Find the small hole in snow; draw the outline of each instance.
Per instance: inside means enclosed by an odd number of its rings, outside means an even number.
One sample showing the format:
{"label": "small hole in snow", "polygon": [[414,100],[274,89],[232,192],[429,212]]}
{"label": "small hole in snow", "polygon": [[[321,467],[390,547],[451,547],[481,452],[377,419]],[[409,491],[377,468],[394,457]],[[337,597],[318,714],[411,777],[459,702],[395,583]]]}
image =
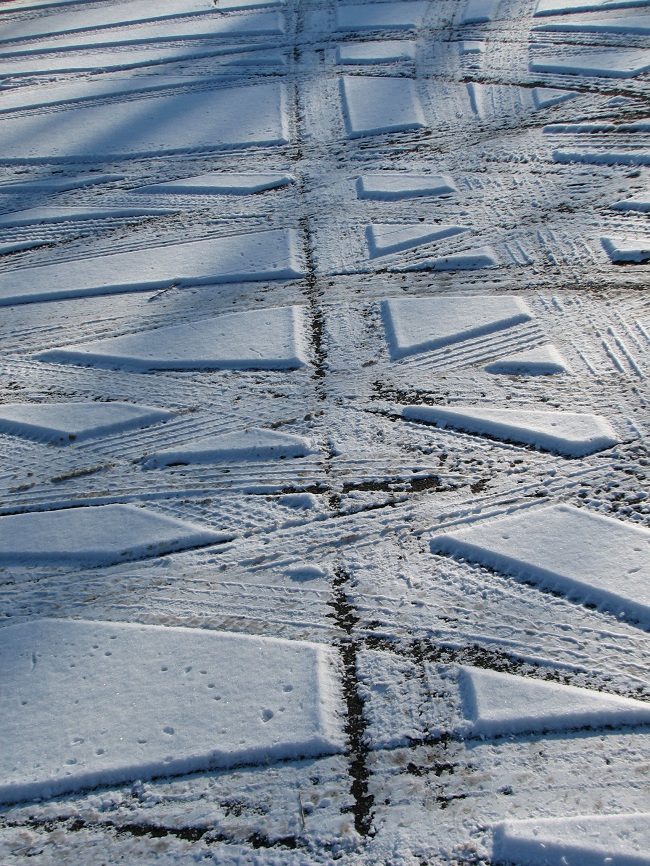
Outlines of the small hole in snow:
{"label": "small hole in snow", "polygon": [[271,710],[267,708],[262,711],[262,719],[265,723],[269,721],[273,718],[274,714],[272,710]]}
{"label": "small hole in snow", "polygon": [[164,726],[163,728],[163,732],[169,735],[173,735],[175,731],[173,727],[169,726]]}

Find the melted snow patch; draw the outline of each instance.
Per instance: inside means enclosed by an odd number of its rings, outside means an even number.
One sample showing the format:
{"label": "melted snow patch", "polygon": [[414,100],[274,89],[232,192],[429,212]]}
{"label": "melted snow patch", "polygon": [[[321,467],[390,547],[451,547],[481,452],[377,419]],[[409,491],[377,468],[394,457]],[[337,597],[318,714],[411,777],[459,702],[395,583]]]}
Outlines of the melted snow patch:
{"label": "melted snow patch", "polygon": [[80,403],[38,404],[32,403],[0,405],[0,432],[21,437],[63,445],[72,442],[147,426],[174,417],[172,412],[145,406],[115,402],[111,403],[86,402]]}
{"label": "melted snow patch", "polygon": [[535,87],[532,91],[533,102],[538,110],[560,104],[574,98],[579,95],[577,92],[554,88]]}
{"label": "melted snow patch", "polygon": [[615,263],[642,263],[650,261],[650,236],[645,236],[637,237],[624,236],[608,237],[602,237],[601,242],[611,261]]}
{"label": "melted snow patch", "polygon": [[606,420],[596,415],[558,411],[547,411],[494,408],[485,408],[481,406],[458,406],[454,408],[416,405],[404,407],[403,418],[416,420],[475,434],[484,434],[497,439],[531,445],[536,448],[553,451],[570,457],[581,457],[611,447],[619,441],[614,431]]}
{"label": "melted snow patch", "polygon": [[650,0],[538,0],[535,13],[535,17],[548,15],[565,14],[576,12],[601,11],[607,10],[640,7],[650,5]]}
{"label": "melted snow patch", "polygon": [[494,843],[493,856],[494,862],[518,863],[522,866],[650,866],[650,813],[616,815],[580,815],[568,817],[505,821],[494,826]]}
{"label": "melted snow patch", "polygon": [[410,0],[404,0],[398,3],[391,2],[373,3],[365,5],[338,5],[336,11],[336,29],[340,31],[358,31],[382,29],[396,30],[403,29],[414,29],[420,26],[428,4],[424,2],[410,2]]}
{"label": "melted snow patch", "polygon": [[531,58],[529,65],[530,71],[535,72],[556,73],[560,74],[626,78],[634,77],[650,69],[650,51],[641,49],[630,49],[606,48],[601,50],[571,54]]}
{"label": "melted snow patch", "polygon": [[337,63],[342,64],[365,64],[386,63],[415,60],[415,42],[405,40],[384,40],[380,42],[352,42],[339,46],[337,50]]}
{"label": "melted snow patch", "polygon": [[0,564],[64,564],[102,566],[129,560],[148,558],[175,551],[218,543],[231,537],[186,521],[175,519],[131,505],[113,504],[20,514],[0,517]]}
{"label": "melted snow patch", "polygon": [[430,175],[405,172],[393,172],[385,171],[359,176],[357,183],[357,191],[358,197],[363,199],[394,200],[423,196],[438,196],[458,192],[452,179],[446,175]]}
{"label": "melted snow patch", "polygon": [[498,374],[523,375],[549,375],[569,372],[569,367],[555,346],[548,344],[534,349],[520,352],[496,360],[484,366],[488,372]]}
{"label": "melted snow patch", "polygon": [[287,186],[295,182],[292,175],[281,173],[242,173],[214,171],[200,175],[163,182],[138,188],[134,191],[139,193],[208,194],[247,195]]}
{"label": "melted snow patch", "polygon": [[66,346],[40,353],[37,357],[43,361],[98,366],[143,372],[154,370],[239,369],[278,370],[297,369],[307,363],[303,337],[302,307],[291,306],[234,313],[188,323],[159,328],[113,338]]}
{"label": "melted snow patch", "polygon": [[0,276],[0,306],[66,298],[161,289],[184,285],[297,278],[303,273],[298,240],[293,230],[272,230],[242,235],[236,235],[107,255],[13,271]]}
{"label": "melted snow patch", "polygon": [[348,136],[355,137],[416,129],[425,127],[426,123],[414,82],[410,79],[360,76],[344,76],[340,78],[342,107]]}
{"label": "melted snow patch", "polygon": [[142,462],[149,468],[180,464],[209,463],[223,461],[263,460],[304,457],[312,452],[311,443],[304,437],[277,431],[252,427],[238,431],[206,437],[185,443],[182,447],[163,450],[147,456]]}
{"label": "melted snow patch", "polygon": [[650,622],[650,530],[567,505],[554,505],[540,509],[525,509],[504,517],[485,521],[451,533],[434,536],[431,541],[432,552],[455,555],[521,578],[606,606],[615,613],[624,611],[641,620]]}
{"label": "melted snow patch", "polygon": [[595,728],[609,726],[650,724],[650,703],[605,694],[585,689],[471,667],[462,667],[460,677],[465,715],[472,722],[471,733],[478,736],[495,736],[543,731],[552,731],[586,727]]}
{"label": "melted snow patch", "polygon": [[603,19],[577,20],[566,21],[562,20],[535,26],[532,31],[566,32],[573,33],[607,33],[641,35],[646,35],[650,33],[650,19],[646,16],[622,16]]}
{"label": "melted snow patch", "polygon": [[31,161],[68,160],[95,161],[100,158],[167,154],[199,150],[211,151],[222,146],[282,145],[289,141],[284,88],[281,83],[274,83],[159,95],[95,105],[82,103],[58,112],[55,126],[49,114],[18,114],[5,117],[0,128],[0,152],[5,160]]}
{"label": "melted snow patch", "polygon": [[366,230],[367,241],[370,257],[374,258],[414,248],[424,244],[456,235],[468,230],[466,226],[420,223],[410,224],[386,223],[372,223]]}
{"label": "melted snow patch", "polygon": [[4,628],[0,632],[0,682],[4,698],[0,710],[0,802],[49,797],[86,788],[220,767],[318,756],[338,752],[343,744],[338,717],[333,651],[312,643],[190,629],[116,623],[57,620],[42,620]]}
{"label": "melted snow patch", "polygon": [[505,329],[530,320],[533,315],[523,300],[510,296],[452,296],[433,298],[405,298],[385,300],[382,306],[387,338],[393,360],[410,355],[433,350],[469,339]]}

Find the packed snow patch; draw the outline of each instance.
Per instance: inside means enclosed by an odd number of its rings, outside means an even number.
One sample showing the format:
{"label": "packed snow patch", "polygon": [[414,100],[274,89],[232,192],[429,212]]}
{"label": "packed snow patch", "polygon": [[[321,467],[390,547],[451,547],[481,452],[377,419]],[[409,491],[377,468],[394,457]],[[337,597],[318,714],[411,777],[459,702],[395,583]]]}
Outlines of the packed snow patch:
{"label": "packed snow patch", "polygon": [[117,623],[62,620],[40,620],[0,629],[0,683],[4,698],[0,710],[0,802],[50,797],[82,789],[213,768],[326,755],[340,751],[343,743],[337,711],[334,651],[317,644],[191,629]]}
{"label": "packed snow patch", "polygon": [[566,90],[555,88],[549,88],[537,87],[532,89],[532,95],[535,107],[539,110],[557,105],[577,97],[579,93],[575,91]]}
{"label": "packed snow patch", "polygon": [[51,511],[25,513],[0,517],[0,564],[61,564],[103,566],[123,561],[147,558],[175,551],[218,543],[229,540],[231,536],[184,521],[131,505],[112,504],[101,506],[90,506]]}
{"label": "packed snow patch", "polygon": [[530,72],[556,73],[560,74],[624,78],[634,77],[650,69],[650,51],[642,49],[605,48],[600,50],[575,54],[571,54],[551,56],[534,56],[529,62]]}
{"label": "packed snow patch", "polygon": [[504,821],[494,827],[493,859],[495,863],[516,863],[522,866],[650,866],[650,812],[618,815],[579,815],[568,817]]}
{"label": "packed snow patch", "polygon": [[465,7],[460,20],[460,24],[468,24],[487,23],[493,20],[499,0],[467,0]]}
{"label": "packed snow patch", "polygon": [[512,354],[489,363],[484,367],[488,372],[496,374],[519,375],[550,375],[569,372],[569,368],[566,362],[554,345],[548,344],[536,348]]}
{"label": "packed snow patch", "polygon": [[568,505],[554,505],[543,508],[515,510],[511,515],[475,523],[457,531],[435,535],[430,542],[433,553],[447,553],[525,579],[606,607],[618,615],[623,611],[644,622],[650,622],[650,530]]}
{"label": "packed snow patch", "polygon": [[382,307],[387,339],[393,360],[411,355],[429,351],[512,327],[530,320],[533,316],[523,299],[510,296],[497,296],[471,295],[422,298],[397,298],[384,301]]}
{"label": "packed snow patch", "polygon": [[650,261],[650,236],[635,237],[625,236],[602,237],[601,242],[604,248],[612,262],[620,264],[629,263],[642,263]]}
{"label": "packed snow patch", "polygon": [[467,227],[454,225],[418,223],[412,224],[388,223],[374,223],[368,226],[366,232],[369,254],[371,258],[379,257],[413,248],[439,240],[457,235],[468,230]]}
{"label": "packed snow patch", "polygon": [[624,212],[629,211],[650,212],[650,192],[644,192],[624,200],[619,201],[611,205],[611,209],[622,211]]}
{"label": "packed snow patch", "polygon": [[559,15],[577,12],[588,12],[593,11],[598,12],[606,10],[640,7],[650,5],[650,0],[538,0],[535,13],[535,17],[550,15]]}
{"label": "packed snow patch", "polygon": [[337,63],[342,64],[363,64],[387,63],[415,60],[415,42],[406,40],[383,40],[379,42],[350,42],[337,47]]}
{"label": "packed snow patch", "polygon": [[144,252],[140,250],[106,255],[18,270],[0,275],[0,306],[87,296],[166,289],[172,286],[277,279],[286,280],[302,276],[303,268],[298,239],[294,230],[273,230],[156,247]]}
{"label": "packed snow patch", "polygon": [[184,443],[182,447],[168,449],[148,455],[142,462],[149,468],[182,464],[209,463],[223,461],[263,460],[305,457],[312,452],[311,443],[303,437],[278,431],[252,427],[243,430],[206,437]]}
{"label": "packed snow patch", "polygon": [[558,163],[579,163],[599,165],[650,165],[650,150],[644,149],[634,149],[622,150],[617,148],[607,149],[594,149],[586,148],[579,150],[558,149],[553,151],[553,160]]}
{"label": "packed snow patch", "polygon": [[394,172],[385,171],[361,175],[357,181],[357,196],[362,199],[373,199],[390,201],[423,196],[439,196],[457,192],[457,188],[451,178],[446,175],[436,175],[418,174],[410,172]]}
{"label": "packed snow patch", "polygon": [[461,667],[460,680],[465,715],[471,722],[471,735],[486,737],[534,732],[627,725],[644,725],[650,723],[650,704],[639,701],[581,688],[472,667]]}
{"label": "packed snow patch", "polygon": [[355,137],[416,129],[426,127],[426,122],[413,80],[400,78],[358,76],[342,76],[340,80],[342,107],[348,137]]}
{"label": "packed snow patch", "polygon": [[122,336],[61,347],[40,353],[36,358],[47,362],[79,364],[137,371],[217,369],[287,370],[299,368],[307,364],[306,350],[303,333],[303,310],[298,305],[233,313],[189,323],[164,327]]}
{"label": "packed snow patch", "polygon": [[562,19],[533,27],[532,31],[579,33],[605,33],[639,35],[645,35],[650,34],[650,18],[646,16],[619,16],[610,18],[582,20],[575,20],[567,21]]}
{"label": "packed snow patch", "polygon": [[12,435],[61,445],[147,426],[173,417],[173,412],[140,405],[115,402],[103,403],[99,402],[69,403],[36,403],[0,404],[0,433]]}
{"label": "packed snow patch", "polygon": [[139,193],[206,194],[246,195],[288,186],[295,181],[292,175],[281,173],[242,173],[213,171],[201,175],[153,184],[138,188],[134,191]]}
{"label": "packed snow patch", "polygon": [[112,219],[176,214],[176,210],[169,208],[107,207],[95,207],[70,206],[66,207],[37,207],[0,215],[0,227],[6,228],[30,225],[51,224],[74,221]]}
{"label": "packed snow patch", "polygon": [[429,3],[418,0],[402,0],[402,2],[382,2],[359,5],[338,5],[336,9],[336,29],[340,31],[361,31],[385,29],[390,30],[403,30],[414,29],[420,26]]}

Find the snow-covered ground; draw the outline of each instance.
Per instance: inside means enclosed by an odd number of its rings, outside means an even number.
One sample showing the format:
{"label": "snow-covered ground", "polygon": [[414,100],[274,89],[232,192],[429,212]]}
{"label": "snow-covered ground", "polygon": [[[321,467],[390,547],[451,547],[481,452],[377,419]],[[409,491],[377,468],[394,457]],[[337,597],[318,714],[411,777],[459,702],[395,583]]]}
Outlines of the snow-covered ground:
{"label": "snow-covered ground", "polygon": [[337,862],[351,866],[641,866],[650,864],[650,556],[648,468],[650,345],[650,0],[121,0],[4,0],[0,13],[0,863],[309,866]]}

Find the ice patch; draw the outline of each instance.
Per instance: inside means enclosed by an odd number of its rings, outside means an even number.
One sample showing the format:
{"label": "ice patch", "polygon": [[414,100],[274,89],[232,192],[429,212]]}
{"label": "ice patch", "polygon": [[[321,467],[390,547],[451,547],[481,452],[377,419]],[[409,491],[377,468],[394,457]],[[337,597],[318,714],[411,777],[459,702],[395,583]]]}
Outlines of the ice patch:
{"label": "ice patch", "polygon": [[345,43],[337,48],[337,63],[342,64],[364,64],[385,63],[414,60],[416,47],[414,42],[405,40],[384,40],[380,42],[355,42]]}
{"label": "ice patch", "polygon": [[535,87],[532,91],[533,102],[538,110],[560,104],[578,96],[578,92],[554,88]]}
{"label": "ice patch", "polygon": [[615,614],[625,611],[640,620],[650,623],[650,530],[568,505],[554,505],[540,509],[524,509],[507,516],[474,524],[455,532],[433,536],[430,549],[436,553],[448,553],[598,604],[606,605]]}
{"label": "ice patch", "polygon": [[496,374],[525,375],[549,375],[569,372],[569,368],[558,350],[551,343],[534,349],[520,352],[496,360],[484,366],[488,372]]}
{"label": "ice patch", "polygon": [[311,443],[304,437],[277,431],[252,427],[238,431],[206,437],[185,443],[182,447],[163,450],[149,455],[143,460],[143,464],[149,468],[173,465],[179,465],[225,461],[263,460],[305,457],[312,452]]}
{"label": "ice patch", "polygon": [[568,817],[504,821],[494,827],[493,862],[498,863],[516,863],[522,866],[650,866],[650,812],[618,815],[580,815]]}
{"label": "ice patch", "polygon": [[567,14],[575,12],[603,11],[608,10],[650,6],[650,0],[538,0],[534,17]]}
{"label": "ice patch", "polygon": [[634,77],[650,69],[650,51],[642,49],[605,48],[597,51],[577,55],[571,54],[531,58],[529,65],[530,71],[537,72],[608,77],[617,78],[629,78]]}
{"label": "ice patch", "polygon": [[280,82],[161,95],[102,104],[81,104],[56,112],[56,124],[49,113],[4,116],[0,128],[0,159],[7,161],[87,160],[167,154],[191,151],[211,151],[221,147],[286,144],[288,140],[285,90]]}
{"label": "ice patch", "polygon": [[379,257],[409,249],[459,234],[468,230],[467,227],[453,225],[418,223],[414,224],[374,223],[367,227],[366,234],[370,258]]}
{"label": "ice patch", "polygon": [[585,689],[471,667],[462,667],[460,676],[465,714],[472,723],[471,734],[482,737],[572,729],[586,727],[593,728],[624,725],[642,725],[650,723],[650,704],[635,700],[592,691]]}
{"label": "ice patch", "polygon": [[391,172],[385,171],[359,176],[357,183],[357,194],[360,199],[395,200],[423,196],[438,196],[457,192],[457,188],[450,177],[446,175],[431,175],[402,172]]}
{"label": "ice patch", "polygon": [[510,296],[478,296],[452,296],[432,298],[403,298],[384,301],[382,306],[387,338],[393,360],[423,352],[431,351],[449,345],[511,327],[532,319],[532,314],[523,300]]}
{"label": "ice patch", "polygon": [[237,235],[101,256],[18,270],[0,275],[0,306],[77,297],[163,289],[179,286],[278,279],[294,279],[304,274],[295,230],[272,230],[242,235]]}
{"label": "ice patch", "polygon": [[43,224],[52,224],[71,221],[86,220],[98,220],[110,218],[123,218],[174,214],[176,210],[167,208],[107,207],[40,207],[14,212],[0,216],[0,227],[13,227]]}
{"label": "ice patch", "polygon": [[60,445],[147,426],[174,417],[172,412],[146,406],[115,402],[108,403],[87,402],[83,403],[58,403],[44,404],[28,403],[0,405],[0,433],[42,441]]}
{"label": "ice patch", "polygon": [[356,76],[344,76],[340,78],[342,107],[348,136],[355,137],[416,129],[425,127],[426,123],[414,83],[411,79],[380,77]]}
{"label": "ice patch", "polygon": [[62,510],[27,513],[0,517],[0,564],[83,565],[97,567],[125,561],[148,558],[171,552],[219,543],[232,537],[189,522],[172,518],[131,505],[112,504],[108,505],[72,508]]}
{"label": "ice patch", "polygon": [[579,151],[574,151],[560,149],[552,151],[553,160],[558,163],[579,163],[603,165],[650,165],[650,151],[646,150],[595,150],[586,149]]}
{"label": "ice patch", "polygon": [[382,29],[396,30],[401,29],[414,29],[420,26],[425,12],[428,6],[427,2],[410,2],[407,0],[397,3],[390,2],[370,3],[366,5],[338,5],[336,11],[336,31],[358,31]]}
{"label": "ice patch", "polygon": [[464,11],[460,20],[460,24],[468,24],[487,23],[493,20],[499,0],[467,0]]}
{"label": "ice patch", "polygon": [[315,757],[340,751],[343,746],[334,673],[335,655],[329,648],[308,642],[212,632],[207,630],[118,623],[59,620],[42,620],[3,628],[0,632],[0,685],[4,699],[0,708],[0,802],[50,797],[100,785],[112,785],[155,777],[246,764],[264,764],[277,760]]}
{"label": "ice patch", "polygon": [[405,407],[402,413],[404,418],[416,420],[475,434],[484,434],[497,439],[530,445],[536,448],[552,451],[571,457],[581,457],[611,447],[619,441],[614,431],[606,420],[597,415],[571,412],[509,409],[477,406],[459,406],[452,408],[435,406],[415,405]]}
{"label": "ice patch", "polygon": [[40,353],[37,358],[45,362],[67,363],[137,371],[217,369],[287,370],[303,367],[307,362],[303,338],[302,307],[292,306],[280,308],[271,308],[228,314],[198,321],[129,334],[124,336],[65,346]]}
{"label": "ice patch", "polygon": [[646,16],[622,16],[612,18],[583,21],[566,21],[562,20],[536,26],[532,28],[533,31],[552,32],[584,33],[605,33],[639,35],[645,35],[650,34],[650,19]]}
{"label": "ice patch", "polygon": [[644,263],[650,261],[650,236],[645,236],[639,237],[621,236],[613,237],[602,237],[601,240],[602,245],[613,263]]}
{"label": "ice patch", "polygon": [[134,192],[141,193],[208,194],[247,195],[287,186],[295,182],[292,175],[281,173],[242,173],[214,171],[201,175],[153,184],[138,188]]}

